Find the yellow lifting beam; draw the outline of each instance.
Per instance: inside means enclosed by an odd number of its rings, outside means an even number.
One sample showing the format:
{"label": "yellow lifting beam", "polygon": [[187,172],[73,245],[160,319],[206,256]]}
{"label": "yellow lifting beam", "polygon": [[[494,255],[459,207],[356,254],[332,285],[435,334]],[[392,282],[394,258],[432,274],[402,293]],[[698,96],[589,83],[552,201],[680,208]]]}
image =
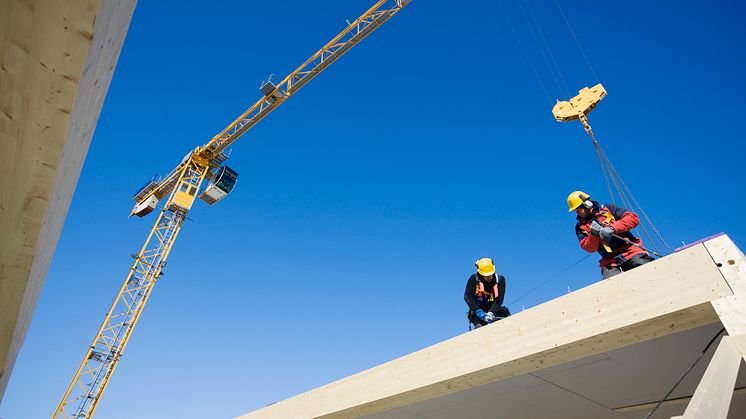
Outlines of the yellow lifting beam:
{"label": "yellow lifting beam", "polygon": [[567,101],[558,101],[553,108],[552,112],[558,122],[566,122],[576,120],[580,120],[589,136],[596,142],[595,137],[586,117],[606,95],[608,93],[600,83],[590,88],[585,87],[580,90],[578,95]]}

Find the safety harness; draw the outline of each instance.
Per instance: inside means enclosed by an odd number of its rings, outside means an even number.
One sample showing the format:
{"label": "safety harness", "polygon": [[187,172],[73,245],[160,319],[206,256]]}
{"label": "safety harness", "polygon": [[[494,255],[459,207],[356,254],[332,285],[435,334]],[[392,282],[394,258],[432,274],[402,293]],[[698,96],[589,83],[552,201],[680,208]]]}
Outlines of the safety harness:
{"label": "safety harness", "polygon": [[477,278],[477,286],[475,290],[475,296],[479,299],[488,298],[488,301],[494,301],[499,295],[498,284],[499,280],[499,276],[495,273],[495,278],[493,286],[493,292],[491,293],[487,292],[483,282]]}

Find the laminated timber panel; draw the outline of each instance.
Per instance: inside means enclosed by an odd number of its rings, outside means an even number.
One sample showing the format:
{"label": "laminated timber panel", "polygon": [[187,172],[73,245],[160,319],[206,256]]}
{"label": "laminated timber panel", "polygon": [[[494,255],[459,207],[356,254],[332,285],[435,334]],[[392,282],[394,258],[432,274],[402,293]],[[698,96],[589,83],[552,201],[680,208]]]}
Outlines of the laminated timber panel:
{"label": "laminated timber panel", "polygon": [[24,339],[65,218],[137,0],[0,0],[0,233],[3,237],[0,241],[0,401],[6,388],[16,357]]}
{"label": "laminated timber panel", "polygon": [[713,305],[728,333],[732,338],[733,344],[737,347],[746,362],[746,258],[737,246],[725,234],[707,241],[703,244],[733,291],[732,295],[713,301]]}
{"label": "laminated timber panel", "polygon": [[733,294],[731,289],[704,246],[701,244],[563,296],[490,325],[456,337],[365,371],[247,414],[239,418],[343,418],[363,416],[442,396],[619,348],[719,321],[710,301]]}

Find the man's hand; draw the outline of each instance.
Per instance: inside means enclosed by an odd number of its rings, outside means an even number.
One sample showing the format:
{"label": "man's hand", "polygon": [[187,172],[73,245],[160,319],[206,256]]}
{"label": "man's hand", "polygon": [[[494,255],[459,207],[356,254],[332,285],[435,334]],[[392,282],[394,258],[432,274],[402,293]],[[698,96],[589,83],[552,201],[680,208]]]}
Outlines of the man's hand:
{"label": "man's hand", "polygon": [[600,236],[600,232],[604,227],[595,219],[591,221],[590,226],[590,233],[594,236],[598,237]]}
{"label": "man's hand", "polygon": [[477,309],[475,313],[478,318],[483,321],[486,321],[487,313],[486,313],[481,309]]}
{"label": "man's hand", "polygon": [[486,313],[485,317],[486,318],[482,319],[488,323],[491,323],[495,321],[496,320],[496,316],[491,312],[487,312],[489,313]]}
{"label": "man's hand", "polygon": [[608,226],[600,229],[599,233],[599,237],[604,241],[608,242],[612,239],[614,234],[616,232],[614,228],[610,226]]}

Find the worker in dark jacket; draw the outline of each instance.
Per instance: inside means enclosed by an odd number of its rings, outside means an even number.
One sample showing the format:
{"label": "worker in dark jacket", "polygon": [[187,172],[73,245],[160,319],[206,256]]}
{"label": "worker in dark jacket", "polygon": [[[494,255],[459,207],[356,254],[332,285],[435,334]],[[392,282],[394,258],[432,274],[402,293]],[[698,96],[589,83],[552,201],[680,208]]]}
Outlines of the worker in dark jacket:
{"label": "worker in dark jacket", "polygon": [[[642,247],[642,241],[630,232],[640,223],[638,215],[624,208],[611,204],[602,205],[595,201],[591,200],[589,195],[581,191],[575,191],[568,196],[569,212],[575,211],[577,215],[576,234],[582,248],[590,253],[598,251],[601,256],[600,265],[603,278],[605,279],[625,271],[630,270],[654,260]],[[621,240],[619,236],[629,241]]]}
{"label": "worker in dark jacket", "polygon": [[477,328],[511,315],[507,307],[502,306],[505,294],[506,281],[503,275],[496,274],[494,264],[491,258],[483,258],[476,261],[477,272],[469,277],[466,286],[464,294],[464,299],[469,308],[468,316],[470,323]]}

